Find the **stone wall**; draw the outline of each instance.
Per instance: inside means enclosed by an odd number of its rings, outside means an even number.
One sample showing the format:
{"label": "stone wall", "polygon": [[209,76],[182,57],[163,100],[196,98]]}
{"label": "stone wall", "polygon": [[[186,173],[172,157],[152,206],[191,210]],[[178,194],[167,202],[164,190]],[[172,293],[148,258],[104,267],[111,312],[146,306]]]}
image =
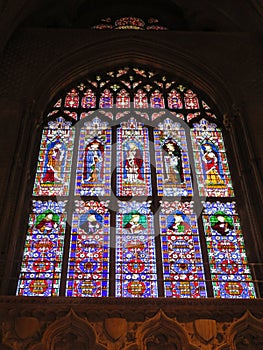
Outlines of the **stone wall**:
{"label": "stone wall", "polygon": [[1,297],[0,302],[0,315],[2,335],[2,341],[0,349],[61,350],[81,349],[98,350],[106,349],[119,350],[123,349],[136,350],[148,350],[152,349],[179,350],[260,350],[263,345],[263,300],[220,300],[206,299],[202,300],[142,299],[112,299],[30,298]]}

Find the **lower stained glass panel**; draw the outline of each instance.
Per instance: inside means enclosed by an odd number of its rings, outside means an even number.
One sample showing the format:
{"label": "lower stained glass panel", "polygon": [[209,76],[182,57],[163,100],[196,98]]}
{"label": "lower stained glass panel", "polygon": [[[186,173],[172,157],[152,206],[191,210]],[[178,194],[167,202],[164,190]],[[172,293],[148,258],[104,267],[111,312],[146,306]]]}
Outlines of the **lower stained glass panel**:
{"label": "lower stained glass panel", "polygon": [[20,276],[17,291],[17,295],[30,296],[58,296],[59,294],[61,271],[63,255],[64,239],[66,219],[66,214],[63,213],[66,202],[55,202],[49,201],[45,202],[39,201],[33,201],[33,212],[30,216],[29,221],[29,226],[25,246]]}
{"label": "lower stained glass panel", "polygon": [[141,203],[137,202],[119,202],[120,212],[117,216],[116,254],[116,297],[158,297],[156,267],[155,244],[152,219],[152,215],[149,208],[150,204],[145,202]]}
{"label": "lower stained glass panel", "polygon": [[92,201],[88,202],[76,201],[76,211],[73,215],[71,240],[68,269],[66,296],[83,297],[107,297],[109,292],[109,241],[110,237],[109,232],[110,230],[109,215],[106,202],[98,202]]}
{"label": "lower stained glass panel", "polygon": [[256,298],[255,290],[247,260],[243,237],[240,227],[240,222],[235,207],[235,203],[222,203],[218,202],[212,203],[204,202],[205,211],[203,219],[205,230],[209,261],[213,287],[215,297],[220,298]]}
{"label": "lower stained glass panel", "polygon": [[160,217],[162,254],[165,297],[174,297],[178,298],[187,297],[198,298],[207,296],[206,291],[205,280],[201,250],[197,225],[196,216],[192,210],[192,203],[170,202],[163,201]]}

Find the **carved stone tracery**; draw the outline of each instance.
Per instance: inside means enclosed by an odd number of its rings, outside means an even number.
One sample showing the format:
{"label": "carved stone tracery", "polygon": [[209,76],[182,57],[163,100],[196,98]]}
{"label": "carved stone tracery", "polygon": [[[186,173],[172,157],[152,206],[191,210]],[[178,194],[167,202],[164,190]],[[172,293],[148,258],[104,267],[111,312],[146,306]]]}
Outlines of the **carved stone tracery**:
{"label": "carved stone tracery", "polygon": [[[67,306],[67,301],[63,305],[49,301],[45,308],[34,303],[34,299],[26,300],[25,305],[12,303],[10,297],[6,303],[0,305],[5,314],[1,316],[1,322],[2,336],[0,344],[0,350],[87,350],[154,350],[158,349],[175,350],[255,350],[263,348],[263,317],[261,300],[246,303],[251,304],[249,308],[238,309],[239,301],[234,302],[232,306],[232,319],[225,311],[229,308],[227,301],[211,301],[207,300],[194,303],[174,301],[173,306],[167,301],[158,307],[154,301],[148,301],[148,306],[143,305],[142,301],[133,300],[130,304],[128,299],[125,306],[115,300],[110,304],[97,303],[96,307],[87,300],[72,303]],[[198,311],[195,315],[191,314],[194,304]],[[217,311],[217,304],[221,304],[221,312]],[[182,319],[179,315],[184,315]]]}
{"label": "carved stone tracery", "polygon": [[88,321],[77,316],[75,312],[71,309],[69,313],[64,317],[56,321],[49,326],[46,330],[43,336],[42,341],[46,349],[51,350],[67,350],[76,349],[83,350],[94,349],[101,350],[106,348],[98,345],[97,342],[96,335],[92,327]]}

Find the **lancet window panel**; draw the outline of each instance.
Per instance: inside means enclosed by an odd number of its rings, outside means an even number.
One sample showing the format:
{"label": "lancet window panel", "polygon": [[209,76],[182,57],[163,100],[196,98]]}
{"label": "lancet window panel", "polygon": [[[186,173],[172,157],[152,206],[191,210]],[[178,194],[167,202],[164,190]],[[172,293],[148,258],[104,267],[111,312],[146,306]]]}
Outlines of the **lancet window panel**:
{"label": "lancet window panel", "polygon": [[204,119],[202,119],[199,124],[194,124],[194,127],[191,132],[194,157],[196,169],[199,190],[200,196],[217,197],[233,197],[234,195],[232,183],[227,160],[223,138],[221,130],[214,124],[209,123]]}
{"label": "lancet window panel", "polygon": [[207,297],[204,269],[199,235],[197,222],[197,218],[193,211],[193,202],[188,202],[184,203],[180,202],[171,202],[163,201],[161,206],[160,223],[161,245],[163,264],[164,286],[166,297],[186,298],[195,297],[193,298]]}
{"label": "lancet window panel", "polygon": [[220,114],[210,100],[204,101],[204,95],[193,87],[159,73],[136,67],[124,67],[101,74],[97,74],[73,84],[50,104],[45,117],[32,196],[32,206],[16,295],[34,296],[107,297],[156,298],[160,297],[175,298],[253,298],[257,297],[240,225],[240,220],[227,157]]}
{"label": "lancet window panel", "polygon": [[50,121],[43,131],[39,154],[38,163],[33,194],[37,196],[60,196],[69,194],[69,187],[71,172],[72,155],[74,142],[74,129],[71,122],[67,122],[64,118],[60,117],[54,121]]}
{"label": "lancet window panel", "polygon": [[75,189],[76,195],[92,196],[97,195],[109,196],[111,188],[111,130],[107,122],[103,122],[96,116],[92,121],[86,122],[81,129],[79,139],[78,160],[76,172],[76,185]]}
{"label": "lancet window panel", "polygon": [[157,187],[158,195],[163,196],[191,196],[193,193],[191,179],[190,167],[185,131],[183,127],[178,123],[173,123],[172,119],[167,118],[163,122],[158,124],[158,129],[154,129],[155,157],[156,161]]}
{"label": "lancet window panel", "polygon": [[133,117],[127,122],[123,122],[117,132],[117,195],[122,196],[146,196],[151,195],[151,178],[150,159],[149,144],[148,129],[144,127],[142,123],[137,122]]}
{"label": "lancet window panel", "polygon": [[120,209],[117,216],[116,235],[116,297],[158,297],[156,263],[155,245],[153,221],[153,216],[149,208],[150,203],[133,201],[131,202],[119,202]]}
{"label": "lancet window panel", "polygon": [[17,290],[17,295],[28,296],[58,296],[60,288],[65,233],[66,219],[66,215],[65,208],[66,202],[42,201],[33,201],[32,210],[29,219],[21,270]]}
{"label": "lancet window panel", "polygon": [[222,203],[218,202],[204,202],[205,211],[203,216],[210,268],[211,272],[213,288],[215,297],[232,298],[256,298],[255,287],[252,282],[252,278],[246,255],[243,236],[241,231],[240,220],[237,214],[235,202]]}
{"label": "lancet window panel", "polygon": [[110,238],[110,215],[107,209],[107,203],[92,201],[89,202],[75,201],[75,211],[72,220],[72,228],[68,267],[67,280],[66,296],[83,297],[107,297],[109,292],[109,260]]}

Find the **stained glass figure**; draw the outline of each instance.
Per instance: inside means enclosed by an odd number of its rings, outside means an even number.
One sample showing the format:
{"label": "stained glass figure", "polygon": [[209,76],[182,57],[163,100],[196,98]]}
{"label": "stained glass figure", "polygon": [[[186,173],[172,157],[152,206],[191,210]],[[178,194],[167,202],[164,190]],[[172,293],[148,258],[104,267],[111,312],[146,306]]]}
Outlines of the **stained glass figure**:
{"label": "stained glass figure", "polygon": [[33,201],[32,213],[30,215],[21,270],[17,291],[17,295],[28,296],[59,296],[60,281],[62,265],[66,215],[64,209],[66,202],[40,201]]}
{"label": "stained glass figure", "polygon": [[139,89],[134,96],[134,108],[148,108],[148,100],[146,92],[145,92],[141,89]]}
{"label": "stained glass figure", "polygon": [[109,89],[107,89],[103,91],[100,98],[100,102],[99,104],[100,108],[112,108],[113,106],[113,96]]}
{"label": "stained glass figure", "polygon": [[130,108],[130,96],[128,92],[124,89],[121,90],[121,91],[117,93],[116,102],[116,107],[119,108]]}
{"label": "stained glass figure", "polygon": [[162,94],[159,90],[155,90],[151,95],[150,101],[151,107],[152,108],[165,108],[164,99]]}
{"label": "stained glass figure", "polygon": [[167,118],[163,122],[158,124],[158,129],[154,130],[155,157],[156,161],[157,185],[158,195],[163,196],[188,196],[192,195],[192,189],[190,169],[188,155],[186,138],[184,128],[178,123],[173,123],[171,119]]}
{"label": "stained glass figure", "polygon": [[94,93],[91,89],[87,89],[82,98],[81,102],[81,106],[84,108],[95,108],[96,106],[96,98]]}
{"label": "stained glass figure", "polygon": [[71,122],[66,122],[61,116],[54,121],[50,121],[43,131],[41,144],[40,148],[38,164],[33,194],[37,196],[52,195],[67,195],[69,191],[69,187],[71,164],[72,154],[74,139],[74,128],[71,127]]}
{"label": "stained glass figure", "polygon": [[119,202],[119,212],[117,215],[116,240],[116,297],[158,297],[157,283],[156,266],[155,245],[154,241],[153,218],[150,209],[150,202]]}
{"label": "stained glass figure", "polygon": [[206,289],[205,280],[199,235],[197,225],[197,219],[192,208],[193,202],[170,202],[162,201],[161,206],[160,223],[164,281],[165,297],[188,298],[198,298],[207,296]]}
{"label": "stained glass figure", "polygon": [[180,93],[174,89],[170,91],[168,95],[168,107],[172,109],[182,109],[183,107],[183,105]]}
{"label": "stained glass figure", "polygon": [[204,202],[205,211],[203,215],[203,219],[205,230],[207,247],[214,294],[215,298],[255,298],[256,295],[252,278],[248,264],[244,241],[240,226],[240,221],[235,207],[235,202],[227,203],[213,202],[215,203]]}
{"label": "stained glass figure", "polygon": [[149,146],[148,129],[144,127],[142,123],[138,122],[135,118],[130,118],[129,121],[121,123],[121,127],[117,129],[117,196],[134,196],[151,195],[151,181],[149,151]]}
{"label": "stained glass figure", "polygon": [[[221,129],[216,125],[219,118],[210,107],[189,88],[163,75],[136,67],[124,67],[83,80],[56,98],[52,107],[46,114],[47,125],[43,129],[33,193],[33,205],[30,217],[17,293],[24,296],[58,296],[66,289],[66,296],[79,297],[107,297],[114,294],[109,294],[109,271],[113,272],[110,289],[118,297],[158,297],[158,289],[165,297],[184,298],[207,298],[204,264],[207,264],[206,275],[209,279],[209,294],[213,291],[215,298],[255,298],[256,294],[248,264],[235,203],[229,201],[234,195]],[[126,17],[118,20],[106,19],[103,25],[125,29],[158,27],[156,20],[146,23],[135,17]],[[112,217],[115,252],[110,265],[110,224],[109,203],[116,211],[116,194],[119,211]],[[202,218],[198,222],[190,200],[196,194],[198,203],[203,197],[207,200]],[[203,264],[199,237],[198,226],[201,232],[202,246],[208,250],[204,252],[205,260]],[[157,272],[156,261],[156,246],[162,259]],[[157,210],[164,196],[158,216],[154,221],[151,209]],[[142,202],[142,196],[153,196],[152,202]],[[197,180],[198,191],[193,192],[192,180]],[[66,225],[66,213],[68,209],[70,227]],[[63,273],[67,280],[61,285],[63,259]],[[151,162],[155,165],[156,173],[151,173]],[[64,250],[64,234],[70,235],[66,239],[67,245]],[[190,162],[193,158],[195,169],[190,170]],[[160,239],[154,237],[160,227]],[[69,252],[69,257],[63,257],[63,252]],[[112,149],[112,143],[116,144],[116,151]],[[151,125],[143,125],[144,119]],[[169,119],[165,107],[169,108]],[[175,200],[183,196],[182,202]],[[62,116],[73,121],[66,121]],[[115,101],[117,110],[113,109]],[[96,198],[104,201],[90,200]]]}
{"label": "stained glass figure", "polygon": [[71,91],[66,94],[65,101],[65,107],[76,108],[79,106],[79,94],[77,90],[76,89],[72,89]]}
{"label": "stained glass figure", "polygon": [[232,196],[234,195],[232,185],[223,139],[221,130],[214,124],[210,124],[204,119],[202,119],[199,124],[195,124],[191,134],[193,147],[195,164],[200,196],[219,197]]}
{"label": "stained glass figure", "polygon": [[81,297],[107,297],[109,294],[109,235],[110,229],[109,214],[107,208],[108,202],[101,202],[89,201],[91,202],[75,201],[76,207],[74,215],[73,213],[71,240],[69,258],[67,279],[66,296]]}
{"label": "stained glass figure", "polygon": [[187,90],[184,94],[184,98],[185,108],[188,109],[199,109],[199,104],[198,99],[195,93],[191,90]]}
{"label": "stained glass figure", "polygon": [[111,130],[107,122],[102,122],[99,118],[95,117],[92,121],[86,122],[80,132],[78,161],[76,173],[76,195],[97,195],[110,196],[111,176]]}

